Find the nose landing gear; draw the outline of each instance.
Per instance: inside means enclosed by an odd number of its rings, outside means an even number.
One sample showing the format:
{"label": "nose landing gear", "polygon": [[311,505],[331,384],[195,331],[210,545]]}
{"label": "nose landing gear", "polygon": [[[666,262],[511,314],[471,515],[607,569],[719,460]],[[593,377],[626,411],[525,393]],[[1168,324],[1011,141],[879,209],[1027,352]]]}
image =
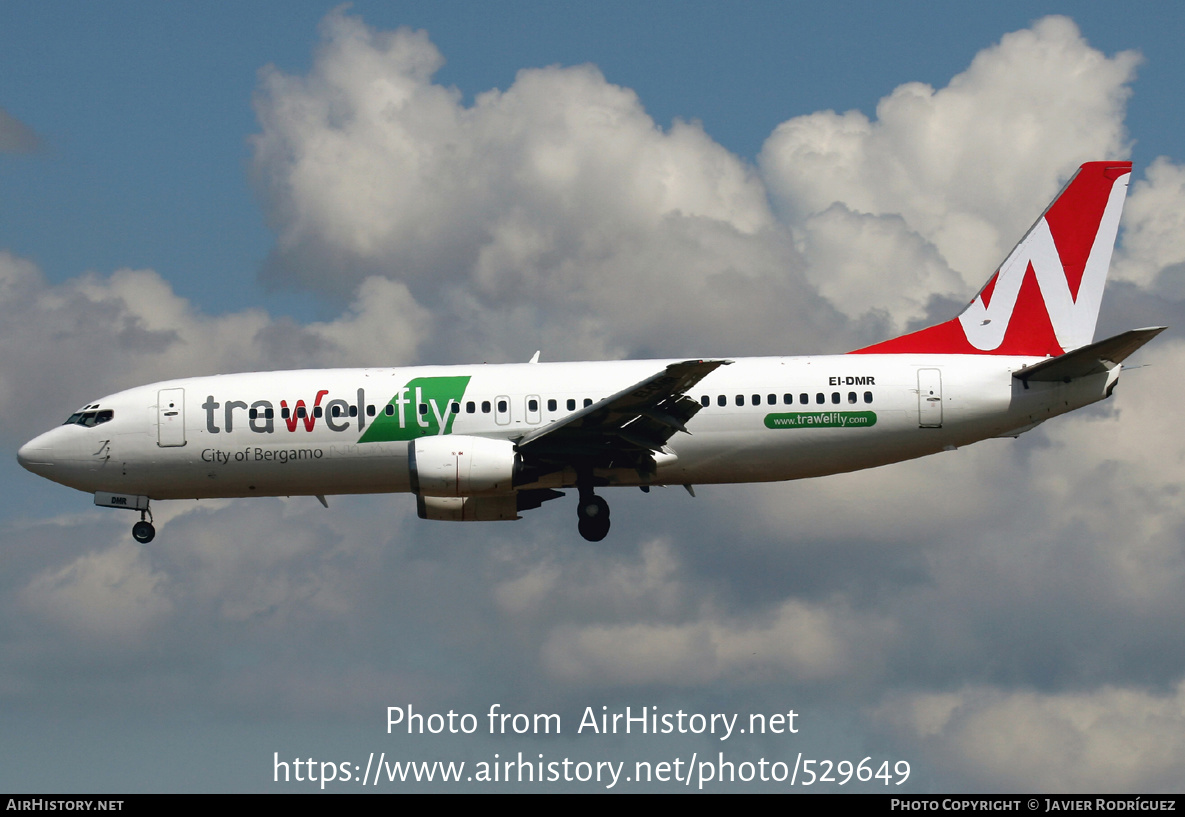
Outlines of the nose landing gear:
{"label": "nose landing gear", "polygon": [[152,541],[155,535],[155,528],[151,521],[151,513],[146,509],[141,511],[141,520],[133,525],[132,531],[132,535],[135,540],[142,544],[146,544]]}
{"label": "nose landing gear", "polygon": [[108,507],[126,510],[139,511],[141,515],[141,520],[133,525],[132,536],[139,543],[146,544],[152,541],[155,535],[155,530],[150,509],[150,498],[146,495],[122,494],[98,491],[95,495],[95,505],[101,507]]}

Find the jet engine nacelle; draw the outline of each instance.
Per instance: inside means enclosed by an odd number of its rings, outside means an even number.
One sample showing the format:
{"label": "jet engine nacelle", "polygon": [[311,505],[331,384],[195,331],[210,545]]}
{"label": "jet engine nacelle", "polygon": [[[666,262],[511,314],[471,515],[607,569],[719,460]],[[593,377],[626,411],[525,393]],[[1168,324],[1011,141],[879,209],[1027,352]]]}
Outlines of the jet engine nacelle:
{"label": "jet engine nacelle", "polygon": [[513,443],[509,440],[460,435],[445,435],[419,438],[408,443],[408,459],[411,487],[414,492],[422,497],[468,497],[478,495],[510,494],[513,490],[513,480],[521,461]]}
{"label": "jet engine nacelle", "polygon": [[518,496],[514,494],[493,496],[473,496],[451,497],[427,496],[417,496],[417,509],[419,517],[425,519],[449,521],[495,521],[519,519],[518,508]]}

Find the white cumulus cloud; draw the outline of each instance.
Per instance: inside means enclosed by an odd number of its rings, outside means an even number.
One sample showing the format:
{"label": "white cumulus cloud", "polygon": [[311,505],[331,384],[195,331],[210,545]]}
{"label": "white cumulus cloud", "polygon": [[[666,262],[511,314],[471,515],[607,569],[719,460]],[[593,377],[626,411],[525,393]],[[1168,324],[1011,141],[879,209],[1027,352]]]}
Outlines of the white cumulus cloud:
{"label": "white cumulus cloud", "polygon": [[[931,258],[919,271],[909,253],[883,253],[881,269],[899,283],[904,300],[893,306],[897,320],[919,317],[916,305],[932,293],[965,298],[976,291],[1077,166],[1088,160],[1126,158],[1130,149],[1122,120],[1139,56],[1131,51],[1108,57],[1090,46],[1070,18],[1050,16],[980,52],[968,68],[939,90],[920,83],[903,84],[878,102],[875,120],[858,111],[813,113],[780,124],[766,142],[760,160],[764,178],[780,209],[793,223],[808,220],[805,241],[811,241],[809,221],[838,204],[855,214],[900,216],[901,222],[882,225],[911,232],[933,246],[957,279]],[[840,278],[829,287],[846,296],[868,282],[866,268],[835,265],[815,274]],[[838,300],[835,305],[846,311],[865,306],[861,300]]]}
{"label": "white cumulus cloud", "polygon": [[1136,688],[1108,686],[1093,691],[1053,694],[973,688],[950,694],[908,696],[891,700],[881,711],[883,717],[912,731],[946,773],[953,772],[975,789],[1004,791],[1089,792],[1178,791],[1185,768],[1185,684],[1166,694]]}
{"label": "white cumulus cloud", "polygon": [[443,58],[422,31],[375,32],[358,19],[336,11],[325,20],[315,65],[306,78],[265,71],[255,105],[263,131],[253,138],[253,173],[278,240],[266,273],[270,281],[336,293],[350,290],[366,274],[404,282],[417,301],[455,331],[436,349],[437,359],[518,358],[543,345],[551,358],[617,356],[687,348],[697,338],[741,349],[773,349],[795,332],[768,332],[779,315],[816,338],[835,333],[821,326],[818,298],[801,278],[801,262],[770,212],[764,186],[754,169],[711,140],[698,125],[678,122],[666,131],[656,126],[633,91],[608,83],[593,65],[522,70],[508,89],[479,94],[470,106],[431,79]]}

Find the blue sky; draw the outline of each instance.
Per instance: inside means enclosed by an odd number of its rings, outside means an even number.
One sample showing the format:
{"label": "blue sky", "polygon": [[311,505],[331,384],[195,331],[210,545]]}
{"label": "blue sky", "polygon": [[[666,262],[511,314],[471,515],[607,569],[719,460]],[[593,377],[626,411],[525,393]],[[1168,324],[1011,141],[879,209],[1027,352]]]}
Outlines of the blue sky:
{"label": "blue sky", "polygon": [[[1180,143],[1185,11],[1178,4],[1044,3],[353,3],[150,4],[2,3],[0,11],[0,164],[0,438],[9,451],[101,394],[174,376],[276,368],[524,360],[541,347],[545,359],[842,352],[943,317],[973,293],[1080,161],[1132,158],[1136,171],[1099,331],[1170,324],[1107,403],[1024,435],[893,468],[790,485],[717,487],[614,496],[614,534],[596,549],[574,538],[570,507],[544,507],[510,526],[421,522],[409,497],[297,498],[159,505],[157,540],[145,549],[131,543],[124,517],[0,461],[0,702],[1,790],[273,790],[271,753],[332,758],[379,752],[475,760],[512,750],[655,757],[711,749],[707,741],[406,740],[385,735],[385,706],[412,703],[422,711],[559,711],[574,724],[586,705],[742,712],[798,708],[806,731],[790,748],[837,758],[882,754],[914,765],[909,791],[1177,790],[1185,776],[1185,635],[1181,635],[1185,446],[1175,420],[1185,389],[1171,374],[1185,364],[1185,171]],[[736,746],[743,753],[788,751],[773,740]]]}

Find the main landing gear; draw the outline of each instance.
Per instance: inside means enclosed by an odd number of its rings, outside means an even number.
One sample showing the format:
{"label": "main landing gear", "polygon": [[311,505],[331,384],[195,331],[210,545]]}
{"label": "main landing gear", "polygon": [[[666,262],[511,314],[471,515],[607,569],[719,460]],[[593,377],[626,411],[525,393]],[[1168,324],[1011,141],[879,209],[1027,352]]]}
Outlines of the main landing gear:
{"label": "main landing gear", "polygon": [[135,540],[142,544],[146,544],[152,541],[155,535],[155,528],[151,521],[151,513],[146,509],[141,511],[141,520],[133,525],[132,531],[132,535]]}
{"label": "main landing gear", "polygon": [[602,498],[589,491],[582,492],[578,504],[578,531],[584,539],[595,542],[603,540],[608,533],[610,526],[610,511],[608,503]]}

